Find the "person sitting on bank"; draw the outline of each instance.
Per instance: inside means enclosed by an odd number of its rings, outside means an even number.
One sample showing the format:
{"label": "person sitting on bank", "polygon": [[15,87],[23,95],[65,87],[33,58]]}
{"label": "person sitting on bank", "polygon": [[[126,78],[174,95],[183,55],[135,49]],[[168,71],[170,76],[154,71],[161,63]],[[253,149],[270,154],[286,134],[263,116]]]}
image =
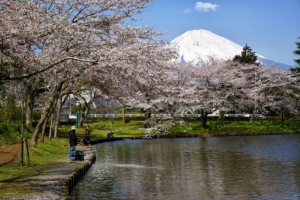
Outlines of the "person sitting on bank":
{"label": "person sitting on bank", "polygon": [[85,131],[85,137],[83,141],[83,144],[88,145],[90,142],[90,134],[92,130],[91,131],[90,125],[87,125]]}
{"label": "person sitting on bank", "polygon": [[113,133],[114,132],[110,131],[107,133],[107,138],[113,138],[114,136],[113,137]]}

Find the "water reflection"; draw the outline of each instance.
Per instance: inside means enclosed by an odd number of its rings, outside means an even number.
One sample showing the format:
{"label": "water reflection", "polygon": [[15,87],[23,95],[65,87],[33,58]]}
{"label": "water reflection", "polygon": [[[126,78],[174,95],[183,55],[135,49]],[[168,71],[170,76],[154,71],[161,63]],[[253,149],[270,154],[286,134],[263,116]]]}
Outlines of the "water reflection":
{"label": "water reflection", "polygon": [[127,140],[100,144],[94,147],[97,153],[97,160],[83,179],[74,189],[72,195],[72,199],[194,199],[300,199],[300,135],[285,135],[281,136],[255,136],[239,137],[207,138],[163,139],[139,140]]}

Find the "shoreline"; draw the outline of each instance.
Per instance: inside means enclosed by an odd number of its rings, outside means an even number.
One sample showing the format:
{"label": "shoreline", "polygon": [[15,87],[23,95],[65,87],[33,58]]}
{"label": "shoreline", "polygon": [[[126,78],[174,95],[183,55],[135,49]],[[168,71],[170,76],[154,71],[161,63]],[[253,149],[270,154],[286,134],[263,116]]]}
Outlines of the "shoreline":
{"label": "shoreline", "polygon": [[76,150],[84,151],[85,157],[83,161],[72,161],[70,162],[68,158],[62,159],[57,162],[53,162],[53,166],[49,166],[49,169],[42,172],[35,176],[25,178],[20,181],[27,183],[25,187],[36,192],[25,194],[20,196],[12,197],[4,197],[3,200],[35,200],[39,199],[56,200],[66,200],[70,199],[70,194],[72,190],[78,182],[85,174],[96,160],[95,152],[94,154],[91,146],[82,146],[80,145],[76,147]]}
{"label": "shoreline", "polygon": [[150,139],[169,138],[179,138],[198,137],[202,138],[209,137],[218,137],[237,136],[254,136],[273,135],[283,135],[300,134],[300,132],[266,132],[262,133],[198,133],[200,134],[194,133],[196,134],[190,133],[169,134],[163,135],[154,135],[150,137],[141,136],[135,137],[136,136],[128,137],[116,137],[108,139],[106,138],[102,138],[96,139],[91,141],[91,144],[94,145],[100,143],[108,142],[112,141],[123,140],[130,139],[128,140],[141,139]]}
{"label": "shoreline", "polygon": [[[70,195],[72,190],[89,169],[93,165],[96,160],[96,156],[91,146],[84,146],[80,145],[76,147],[76,150],[80,150],[84,151],[85,155],[84,161],[74,161],[70,162],[67,158],[59,161],[59,163],[52,163],[57,167],[50,168],[46,171],[42,171],[39,175],[23,179],[22,181],[27,182],[27,187],[32,188],[38,193],[33,193],[27,194],[17,197],[8,197],[2,199],[13,200],[47,199],[52,200],[50,199],[71,200]],[[167,138],[173,138],[204,137],[202,138],[211,137],[216,137],[239,136],[251,136],[274,135],[283,135],[300,134],[299,132],[283,132],[281,133],[241,133],[203,134],[185,134],[167,135],[153,136],[152,139]],[[138,137],[117,137],[113,138],[102,138],[96,139],[91,141],[91,145],[107,142],[130,139],[130,140],[141,139],[148,139],[150,138]]]}

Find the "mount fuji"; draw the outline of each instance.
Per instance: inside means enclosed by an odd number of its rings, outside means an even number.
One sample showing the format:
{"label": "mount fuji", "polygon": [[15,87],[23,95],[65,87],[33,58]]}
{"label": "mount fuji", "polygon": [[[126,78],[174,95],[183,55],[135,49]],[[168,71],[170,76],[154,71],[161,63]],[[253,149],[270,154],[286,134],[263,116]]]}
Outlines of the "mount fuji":
{"label": "mount fuji", "polygon": [[[194,30],[188,31],[178,37],[174,39],[170,43],[170,47],[177,49],[179,56],[179,60],[183,63],[193,62],[197,62],[200,58],[206,60],[208,56],[212,56],[219,59],[224,60],[232,59],[236,55],[240,55],[243,49],[243,47],[225,38],[215,34],[207,30],[199,29],[201,30]],[[263,65],[267,66],[276,63],[276,68],[283,69],[290,68],[293,67],[282,63],[277,63],[264,57],[261,55],[257,54],[259,60]]]}

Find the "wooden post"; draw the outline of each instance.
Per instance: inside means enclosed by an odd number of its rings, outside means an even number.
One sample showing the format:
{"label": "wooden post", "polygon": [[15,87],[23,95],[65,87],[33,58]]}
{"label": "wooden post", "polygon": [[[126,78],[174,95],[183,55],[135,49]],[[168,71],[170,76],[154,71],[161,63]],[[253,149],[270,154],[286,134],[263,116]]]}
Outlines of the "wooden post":
{"label": "wooden post", "polygon": [[123,123],[125,123],[125,109],[123,105],[122,107],[122,111]]}
{"label": "wooden post", "polygon": [[27,167],[31,166],[30,161],[29,153],[29,149],[28,145],[27,138],[24,138],[24,140],[26,148],[26,167]]}
{"label": "wooden post", "polygon": [[21,137],[21,141],[20,152],[20,162],[23,167],[23,146],[24,148],[23,141],[23,137]]}

